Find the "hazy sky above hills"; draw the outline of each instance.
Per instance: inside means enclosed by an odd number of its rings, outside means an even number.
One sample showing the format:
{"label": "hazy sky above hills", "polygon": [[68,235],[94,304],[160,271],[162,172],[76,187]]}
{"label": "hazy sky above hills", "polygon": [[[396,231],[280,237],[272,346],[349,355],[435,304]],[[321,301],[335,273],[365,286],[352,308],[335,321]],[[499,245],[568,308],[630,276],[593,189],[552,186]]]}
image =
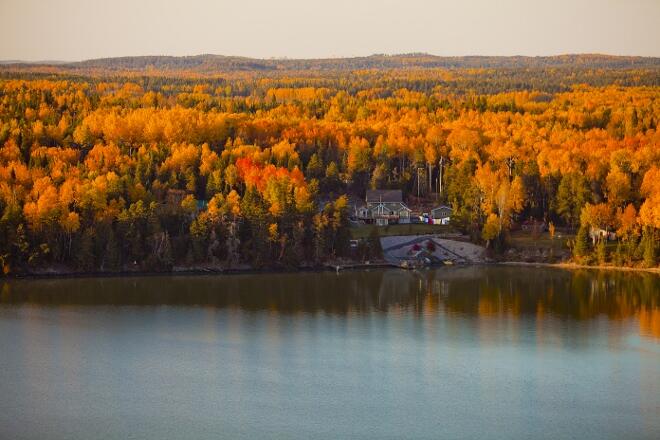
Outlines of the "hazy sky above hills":
{"label": "hazy sky above hills", "polygon": [[424,52],[440,55],[548,55],[568,53],[603,53],[621,55],[660,56],[660,0],[400,0],[111,0],[0,0],[0,59],[41,60],[72,60],[131,55],[189,55],[207,53],[267,58],[276,57],[305,58]]}

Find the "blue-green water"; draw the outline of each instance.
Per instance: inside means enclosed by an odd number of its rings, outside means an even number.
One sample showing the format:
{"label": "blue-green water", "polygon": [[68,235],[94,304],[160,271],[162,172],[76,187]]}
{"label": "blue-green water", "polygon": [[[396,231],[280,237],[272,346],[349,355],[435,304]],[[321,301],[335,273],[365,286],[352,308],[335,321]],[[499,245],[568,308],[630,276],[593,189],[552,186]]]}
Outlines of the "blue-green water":
{"label": "blue-green water", "polygon": [[660,276],[648,274],[503,267],[468,267],[412,272],[393,270],[335,273],[270,274],[225,276],[26,280],[0,282],[0,439],[102,439],[407,438],[531,438],[624,439],[660,438]]}

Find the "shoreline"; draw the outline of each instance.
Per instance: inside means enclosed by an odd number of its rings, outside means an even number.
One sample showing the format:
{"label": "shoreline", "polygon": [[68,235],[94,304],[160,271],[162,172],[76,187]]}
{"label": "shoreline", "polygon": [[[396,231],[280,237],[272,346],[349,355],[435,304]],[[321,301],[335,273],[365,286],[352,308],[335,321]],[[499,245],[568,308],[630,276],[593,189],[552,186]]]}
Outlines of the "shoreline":
{"label": "shoreline", "polygon": [[649,273],[660,274],[660,268],[646,268],[638,267],[618,266],[596,265],[593,266],[567,262],[568,263],[553,263],[533,262],[511,261],[504,261],[500,262],[489,263],[487,264],[503,265],[508,266],[547,267],[571,270],[581,269],[606,270],[636,272],[645,272]]}
{"label": "shoreline", "polygon": [[336,271],[382,269],[402,269],[401,267],[384,261],[380,261],[368,264],[364,263],[325,264],[316,266],[284,267],[253,268],[247,267],[227,269],[210,267],[178,268],[168,271],[126,271],[106,272],[96,271],[92,272],[64,271],[59,272],[49,271],[30,273],[16,273],[0,276],[0,280],[54,279],[99,278],[134,277],[173,276],[199,276],[265,274],[272,273],[291,273]]}
{"label": "shoreline", "polygon": [[[333,264],[329,263],[317,266],[304,266],[289,268],[252,268],[248,267],[229,269],[207,267],[189,268],[178,268],[168,271],[129,271],[107,272],[79,272],[73,271],[10,274],[0,278],[8,280],[53,279],[98,278],[136,277],[169,276],[196,276],[237,275],[279,273],[321,272],[334,271],[338,272],[343,271],[378,269],[385,269],[416,270],[406,268],[384,261],[369,263],[361,263],[357,262],[351,263]],[[644,272],[660,275],[660,268],[649,268],[618,266],[592,266],[573,263],[555,263],[512,261],[493,261],[485,262],[462,264],[451,266],[425,266],[431,268],[477,266],[505,266],[540,267],[570,270],[582,269],[620,271],[625,272]]]}

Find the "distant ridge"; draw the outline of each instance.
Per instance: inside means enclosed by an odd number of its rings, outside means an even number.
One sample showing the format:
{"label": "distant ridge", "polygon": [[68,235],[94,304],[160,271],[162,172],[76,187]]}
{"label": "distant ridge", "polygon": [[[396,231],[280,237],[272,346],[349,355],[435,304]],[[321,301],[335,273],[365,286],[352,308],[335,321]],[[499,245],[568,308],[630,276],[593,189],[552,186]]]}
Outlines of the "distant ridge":
{"label": "distant ridge", "polygon": [[68,61],[52,60],[28,61],[18,60],[0,60],[0,65],[58,65],[69,64],[72,63]]}
{"label": "distant ridge", "polygon": [[202,73],[241,71],[278,71],[387,69],[402,68],[555,68],[570,67],[612,69],[631,68],[660,68],[660,57],[619,56],[592,54],[574,54],[551,56],[469,56],[447,57],[418,53],[411,54],[389,55],[377,54],[363,57],[304,59],[260,59],[244,57],[206,54],[191,56],[138,56],[94,59],[77,62],[10,63],[1,62],[5,66],[32,68],[36,66],[52,66],[72,71],[84,71],[92,69],[100,69],[114,71],[190,71]]}

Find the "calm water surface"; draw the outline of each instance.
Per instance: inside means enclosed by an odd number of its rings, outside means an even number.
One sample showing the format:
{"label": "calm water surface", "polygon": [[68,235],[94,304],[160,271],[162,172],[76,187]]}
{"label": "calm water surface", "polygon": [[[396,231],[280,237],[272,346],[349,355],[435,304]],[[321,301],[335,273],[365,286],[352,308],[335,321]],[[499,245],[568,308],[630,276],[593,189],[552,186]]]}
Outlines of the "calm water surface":
{"label": "calm water surface", "polygon": [[393,270],[355,272],[183,277],[160,277],[0,281],[0,439],[98,439],[409,438],[493,438],[660,439],[660,276],[651,274],[501,267],[468,267],[412,272]]}

